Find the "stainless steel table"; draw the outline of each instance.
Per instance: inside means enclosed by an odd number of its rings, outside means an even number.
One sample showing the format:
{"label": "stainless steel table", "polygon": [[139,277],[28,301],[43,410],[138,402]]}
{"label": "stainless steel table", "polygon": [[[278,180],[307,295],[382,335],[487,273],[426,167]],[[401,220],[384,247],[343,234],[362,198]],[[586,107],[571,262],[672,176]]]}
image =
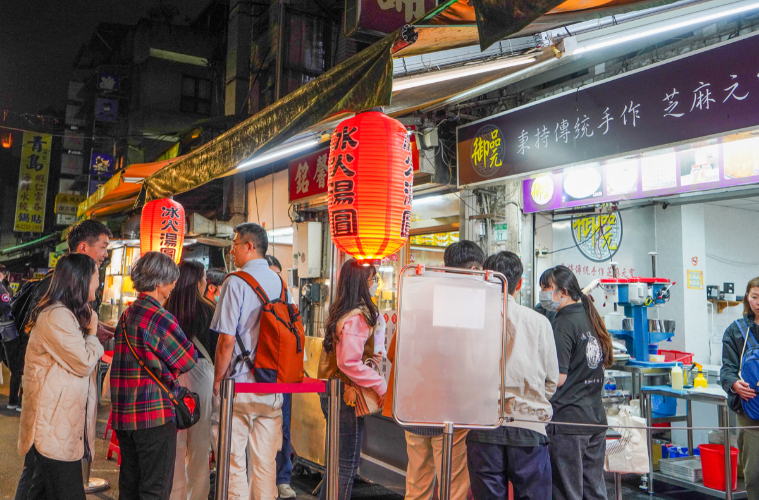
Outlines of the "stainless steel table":
{"label": "stainless steel table", "polygon": [[[653,441],[651,428],[647,429],[647,441],[649,453],[649,473],[648,490],[649,494],[654,494],[654,480],[660,481],[728,500],[734,500],[748,498],[740,480],[737,491],[732,491],[731,463],[729,425],[727,401],[725,396],[706,393],[693,392],[688,390],[676,391],[659,386],[642,386],[640,390],[641,395],[645,402],[645,411],[647,427],[651,427],[653,423],[685,421],[689,427],[687,431],[688,441],[688,452],[692,457],[693,451],[692,413],[691,408],[692,402],[711,404],[718,406],[718,419],[720,427],[724,427],[726,485],[726,491],[723,491],[705,487],[702,482],[692,482],[653,471],[653,457],[652,453]],[[670,397],[686,400],[687,405],[687,415],[669,417],[653,418],[651,408],[651,395]]]}

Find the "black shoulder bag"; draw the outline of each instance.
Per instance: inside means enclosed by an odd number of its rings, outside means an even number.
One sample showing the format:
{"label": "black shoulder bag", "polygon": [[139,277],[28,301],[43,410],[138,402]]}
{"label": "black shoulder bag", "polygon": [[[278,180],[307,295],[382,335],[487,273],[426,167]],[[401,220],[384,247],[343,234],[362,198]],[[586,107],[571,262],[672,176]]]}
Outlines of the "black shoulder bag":
{"label": "black shoulder bag", "polygon": [[180,385],[178,388],[179,397],[177,398],[146,365],[142,359],[137,354],[130,342],[123,326],[123,315],[117,327],[117,336],[120,331],[124,335],[124,339],[130,350],[140,365],[148,374],[151,378],[162,390],[174,406],[177,423],[177,429],[182,430],[189,428],[198,422],[200,417],[199,398],[197,394]]}

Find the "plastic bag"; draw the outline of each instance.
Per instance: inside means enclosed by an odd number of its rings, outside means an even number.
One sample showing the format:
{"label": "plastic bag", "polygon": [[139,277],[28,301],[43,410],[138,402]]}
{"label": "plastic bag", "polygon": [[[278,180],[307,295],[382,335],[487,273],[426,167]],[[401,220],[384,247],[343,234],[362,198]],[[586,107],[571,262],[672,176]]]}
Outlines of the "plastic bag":
{"label": "plastic bag", "polygon": [[621,406],[618,415],[611,417],[607,417],[609,426],[640,427],[640,429],[632,429],[618,428],[614,429],[622,435],[621,440],[607,440],[607,455],[605,459],[605,470],[611,472],[644,474],[649,472],[649,460],[645,427],[646,423],[645,419],[633,415],[635,411],[628,406]]}

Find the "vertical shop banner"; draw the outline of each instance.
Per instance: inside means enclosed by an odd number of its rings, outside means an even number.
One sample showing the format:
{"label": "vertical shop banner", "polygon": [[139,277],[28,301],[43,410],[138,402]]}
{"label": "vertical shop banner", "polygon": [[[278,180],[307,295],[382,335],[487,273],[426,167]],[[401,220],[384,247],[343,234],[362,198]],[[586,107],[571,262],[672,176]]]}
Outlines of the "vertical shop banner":
{"label": "vertical shop banner", "polygon": [[113,156],[105,153],[93,150],[91,154],[90,167],[89,172],[91,176],[96,176],[100,178],[110,178],[113,174],[114,164],[114,160]]}
{"label": "vertical shop banner", "polygon": [[329,147],[325,147],[316,151],[300,156],[291,160],[289,164],[289,200],[292,204],[297,201],[303,201],[315,196],[327,194]]}
{"label": "vertical shop banner", "polygon": [[[759,54],[759,36],[753,35],[702,50],[524,106],[486,119],[461,126],[457,130],[458,166],[459,186],[472,185],[502,178],[537,174],[546,170],[625,156],[632,153],[669,145],[677,145],[748,129],[759,126],[759,81],[756,60],[746,54]],[[565,193],[573,199],[594,197],[600,194],[601,165],[596,165],[599,176],[588,171],[585,176],[564,180]],[[713,164],[707,152],[692,162],[694,176],[685,180],[693,184],[716,181],[711,168],[702,170],[701,165]],[[616,191],[634,189],[623,175],[621,181],[611,188]],[[666,185],[673,181],[652,176],[651,182]]]}
{"label": "vertical shop banner", "polygon": [[18,191],[14,224],[14,231],[21,232],[43,232],[48,178],[49,170],[52,136],[48,134],[42,134],[30,132],[24,132],[23,136]]}

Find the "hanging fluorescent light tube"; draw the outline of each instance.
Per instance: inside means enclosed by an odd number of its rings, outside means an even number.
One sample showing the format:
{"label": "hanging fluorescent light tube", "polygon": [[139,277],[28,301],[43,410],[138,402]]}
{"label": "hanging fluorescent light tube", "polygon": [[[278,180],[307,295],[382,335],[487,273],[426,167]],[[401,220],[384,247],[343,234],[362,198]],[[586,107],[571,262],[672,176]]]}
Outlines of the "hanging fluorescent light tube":
{"label": "hanging fluorescent light tube", "polygon": [[759,9],[759,3],[755,2],[747,5],[709,14],[702,15],[694,14],[692,18],[687,20],[672,23],[623,36],[615,35],[606,40],[595,43],[579,44],[580,46],[570,53],[577,55],[604,48],[628,42],[634,40],[659,34],[672,30],[719,19]]}
{"label": "hanging fluorescent light tube", "polygon": [[267,163],[293,154],[310,148],[320,144],[320,139],[316,139],[306,140],[288,147],[283,147],[266,154],[251,159],[237,166],[236,169],[237,170]]}
{"label": "hanging fluorescent light tube", "polygon": [[531,63],[536,61],[535,57],[522,57],[520,58],[508,58],[482,64],[466,66],[449,70],[442,70],[411,77],[395,80],[393,84],[393,91],[398,91],[425,85],[446,81],[463,77]]}

